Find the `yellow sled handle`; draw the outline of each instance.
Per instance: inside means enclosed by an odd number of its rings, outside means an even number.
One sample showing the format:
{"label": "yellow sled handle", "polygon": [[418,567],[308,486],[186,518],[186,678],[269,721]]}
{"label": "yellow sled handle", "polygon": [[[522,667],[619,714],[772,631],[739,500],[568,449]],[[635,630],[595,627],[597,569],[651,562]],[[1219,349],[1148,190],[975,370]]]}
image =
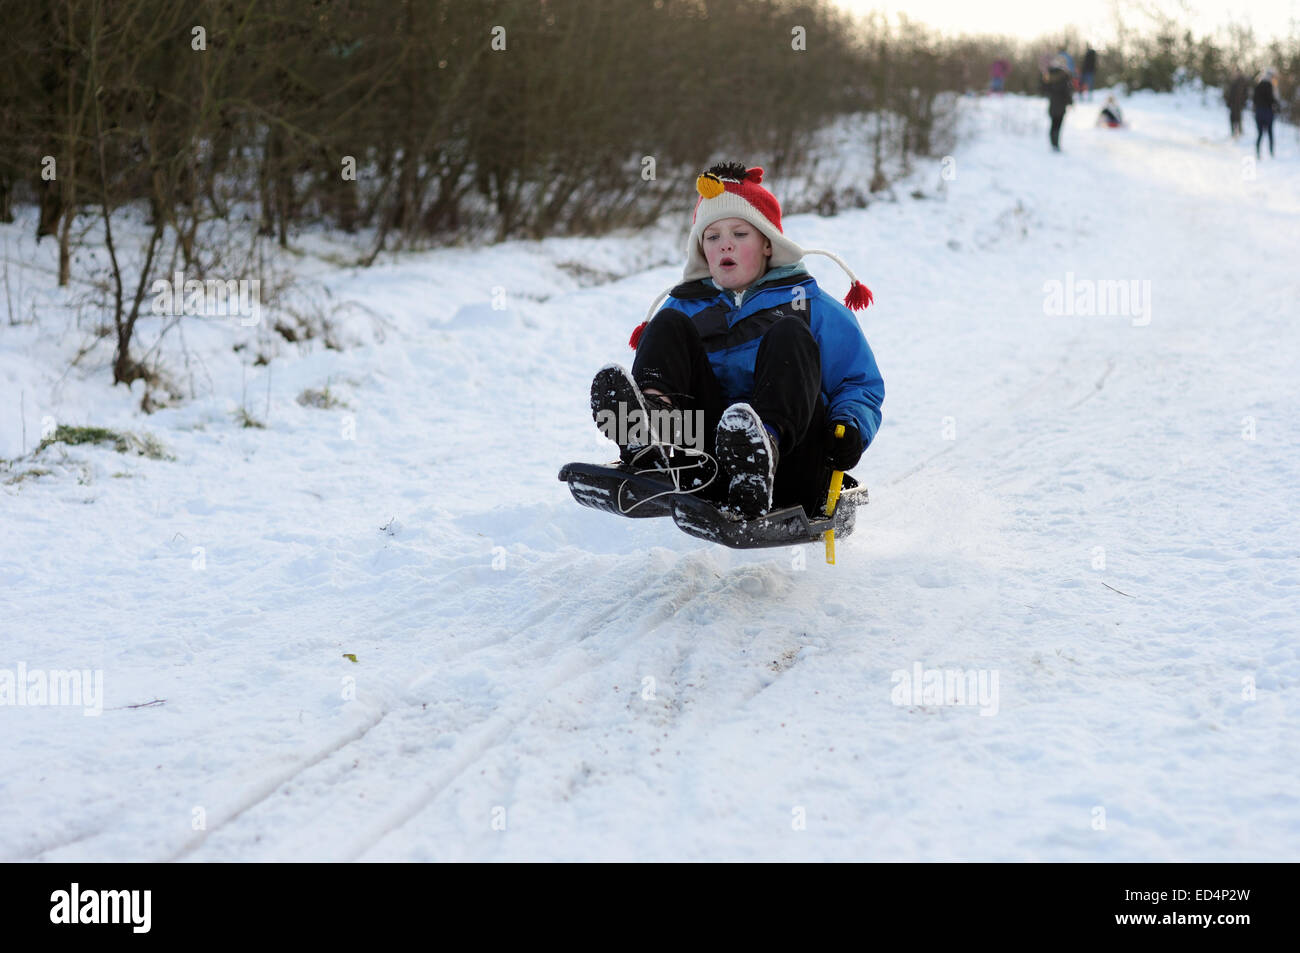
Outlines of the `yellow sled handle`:
{"label": "yellow sled handle", "polygon": [[[828,517],[833,516],[834,512],[842,487],[843,471],[835,470],[832,474],[828,495],[824,511]],[[834,530],[830,529],[824,532],[825,554],[827,564],[835,565],[835,551]],[[837,439],[842,438],[846,432],[843,424],[836,424],[834,435]]]}

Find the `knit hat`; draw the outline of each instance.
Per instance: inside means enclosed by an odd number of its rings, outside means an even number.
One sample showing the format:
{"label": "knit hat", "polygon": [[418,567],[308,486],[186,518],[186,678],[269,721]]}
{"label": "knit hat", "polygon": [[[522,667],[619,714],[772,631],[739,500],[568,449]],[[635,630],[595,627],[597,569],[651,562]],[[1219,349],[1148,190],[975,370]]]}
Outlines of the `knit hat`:
{"label": "knit hat", "polygon": [[[683,278],[688,281],[708,277],[710,273],[701,242],[705,230],[715,222],[729,218],[739,218],[751,224],[771,242],[772,250],[768,267],[778,267],[798,263],[806,254],[817,254],[832,258],[848,275],[852,284],[843,303],[854,311],[864,309],[874,300],[870,290],[861,283],[843,260],[831,252],[801,247],[783,234],[780,204],[774,195],[761,185],[764,169],[732,162],[714,165],[696,178],[696,189],[699,196],[692,214],[692,226],[687,241]],[[636,348],[642,332],[664,299],[672,292],[670,288],[657,297],[643,322],[633,332],[629,342],[631,347]]]}
{"label": "knit hat", "polygon": [[734,217],[749,222],[773,244],[769,267],[792,265],[802,258],[804,251],[782,233],[780,204],[773,194],[761,185],[763,170],[757,167],[746,169],[738,163],[728,163],[715,166],[698,176],[695,186],[699,195],[692,216],[692,227],[687,240],[683,278],[688,281],[709,276],[710,272],[702,247],[703,232],[717,221]]}

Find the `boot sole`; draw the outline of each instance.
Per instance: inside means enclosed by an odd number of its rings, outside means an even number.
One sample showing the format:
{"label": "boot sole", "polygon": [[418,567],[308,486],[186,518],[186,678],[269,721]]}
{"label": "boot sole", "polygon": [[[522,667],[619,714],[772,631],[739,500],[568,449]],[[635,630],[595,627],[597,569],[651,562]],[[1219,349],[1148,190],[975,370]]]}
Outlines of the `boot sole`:
{"label": "boot sole", "polygon": [[719,465],[729,476],[728,507],[746,516],[760,515],[771,510],[775,471],[775,461],[769,445],[770,439],[757,415],[748,404],[740,404],[725,411],[719,424],[715,443]]}
{"label": "boot sole", "polygon": [[[644,420],[649,420],[648,408],[638,387],[624,368],[612,363],[600,369],[593,379],[590,396],[590,403],[593,420],[599,426],[599,414],[603,411],[613,412],[617,422],[620,404],[628,413],[639,408]],[[653,452],[645,452],[646,444],[627,445],[619,444],[620,458],[626,464],[636,463],[658,468],[667,468],[668,460],[663,451],[656,448]]]}

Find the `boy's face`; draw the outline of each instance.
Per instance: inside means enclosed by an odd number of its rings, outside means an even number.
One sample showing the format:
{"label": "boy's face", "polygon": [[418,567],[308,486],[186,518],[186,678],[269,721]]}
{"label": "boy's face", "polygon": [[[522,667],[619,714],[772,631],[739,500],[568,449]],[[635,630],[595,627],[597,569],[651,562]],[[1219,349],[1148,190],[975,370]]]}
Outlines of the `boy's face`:
{"label": "boy's face", "polygon": [[745,289],[766,272],[768,258],[772,252],[771,244],[761,232],[748,222],[739,218],[728,218],[713,223],[703,231],[702,245],[711,276],[720,287],[733,291]]}

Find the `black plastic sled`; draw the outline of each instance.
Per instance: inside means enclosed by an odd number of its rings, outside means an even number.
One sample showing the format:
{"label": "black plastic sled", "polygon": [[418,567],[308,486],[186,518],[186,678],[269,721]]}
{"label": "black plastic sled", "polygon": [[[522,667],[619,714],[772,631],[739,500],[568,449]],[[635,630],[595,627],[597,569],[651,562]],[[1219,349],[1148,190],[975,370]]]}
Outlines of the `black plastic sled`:
{"label": "black plastic sled", "polygon": [[652,471],[639,473],[620,464],[569,463],[560,470],[558,479],[567,483],[577,503],[616,515],[634,518],[671,517],[679,528],[690,535],[737,549],[789,546],[820,541],[827,530],[834,530],[837,540],[849,536],[854,529],[857,507],[867,502],[867,489],[846,475],[833,517],[809,518],[802,506],[785,507],[756,518],[743,518],[724,511],[695,495],[677,491],[667,473]]}

